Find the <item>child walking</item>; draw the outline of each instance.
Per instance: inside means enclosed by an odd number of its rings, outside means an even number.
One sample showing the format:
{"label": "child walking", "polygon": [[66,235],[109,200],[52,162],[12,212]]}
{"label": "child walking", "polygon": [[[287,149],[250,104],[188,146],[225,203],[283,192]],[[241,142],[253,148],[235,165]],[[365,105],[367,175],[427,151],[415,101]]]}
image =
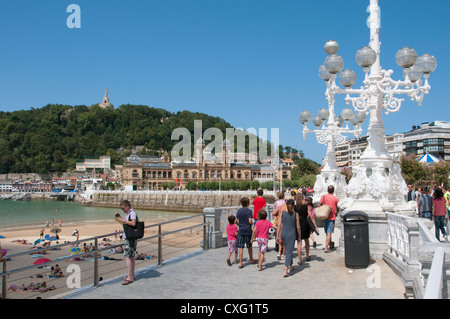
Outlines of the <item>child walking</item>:
{"label": "child walking", "polygon": [[271,222],[267,221],[267,212],[264,210],[260,210],[258,213],[258,220],[255,225],[252,235],[252,242],[256,240],[258,244],[259,249],[258,262],[258,270],[261,271],[263,270],[262,264],[264,259],[264,255],[268,249],[268,237],[269,229],[274,226]]}
{"label": "child walking", "polygon": [[227,263],[230,267],[232,265],[230,259],[231,256],[234,251],[235,255],[235,259],[234,263],[237,264],[237,254],[238,256],[237,241],[238,229],[235,223],[236,219],[236,217],[232,215],[228,217],[228,221],[229,223],[226,229],[227,236],[228,242],[227,240],[228,246],[228,252]]}
{"label": "child walking", "polygon": [[254,264],[258,262],[253,259],[253,252],[251,240],[252,234],[253,216],[253,212],[248,208],[250,201],[248,197],[243,197],[245,198],[241,198],[241,203],[242,207],[238,210],[236,216],[237,220],[236,223],[239,227],[237,241],[237,246],[239,254],[239,269],[243,268],[243,253],[244,247],[247,247],[249,256],[250,264]]}

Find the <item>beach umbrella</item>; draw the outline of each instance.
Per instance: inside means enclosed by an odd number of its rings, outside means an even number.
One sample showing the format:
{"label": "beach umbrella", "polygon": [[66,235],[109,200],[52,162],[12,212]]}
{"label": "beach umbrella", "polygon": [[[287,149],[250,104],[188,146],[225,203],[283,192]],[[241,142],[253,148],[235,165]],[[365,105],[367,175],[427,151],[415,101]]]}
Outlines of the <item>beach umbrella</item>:
{"label": "beach umbrella", "polygon": [[432,155],[428,153],[425,153],[424,155],[420,157],[418,161],[421,163],[432,164],[440,162],[440,159],[435,156]]}
{"label": "beach umbrella", "polygon": [[32,263],[35,265],[42,264],[48,262],[52,261],[51,260],[47,258],[40,258],[38,259],[34,262]]}
{"label": "beach umbrella", "polygon": [[0,235],[0,239],[2,238],[6,238],[4,236]]}
{"label": "beach umbrella", "polygon": [[62,231],[61,230],[60,228],[59,228],[53,228],[49,231],[56,234]]}

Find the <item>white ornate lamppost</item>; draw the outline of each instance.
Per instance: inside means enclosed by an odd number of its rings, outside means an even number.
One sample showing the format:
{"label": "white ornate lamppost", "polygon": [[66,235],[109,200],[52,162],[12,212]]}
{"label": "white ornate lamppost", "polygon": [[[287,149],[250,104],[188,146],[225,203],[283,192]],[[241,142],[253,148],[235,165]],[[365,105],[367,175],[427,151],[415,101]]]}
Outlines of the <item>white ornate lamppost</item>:
{"label": "white ornate lamppost", "polygon": [[[337,192],[334,194],[343,200],[346,199],[346,186],[345,177],[341,174],[336,162],[335,144],[344,142],[346,138],[345,133],[349,133],[359,137],[362,131],[361,126],[367,115],[363,112],[357,112],[355,115],[350,108],[346,108],[341,112],[341,116],[335,116],[334,100],[329,100],[329,109],[323,108],[318,111],[318,115],[311,120],[317,129],[312,130],[308,129],[307,124],[311,118],[311,113],[306,110],[301,112],[299,120],[303,127],[303,136],[305,140],[307,133],[315,133],[318,143],[327,145],[326,155],[323,160],[323,167],[320,174],[316,177],[316,181],[314,187],[314,202],[318,202],[321,196],[327,193],[327,187],[332,184]],[[349,121],[353,124],[354,128],[352,131],[348,126]],[[346,124],[343,128],[344,120]],[[326,124],[324,122],[328,120]]]}
{"label": "white ornate lamppost", "polygon": [[[351,89],[357,78],[351,70],[345,70],[340,74],[339,79],[344,88],[339,87],[336,83],[337,74],[343,69],[344,61],[336,52],[338,47],[336,41],[329,41],[326,45],[328,55],[321,69],[322,73],[327,72],[331,74],[327,82],[327,100],[333,101],[336,94],[345,94],[345,101],[353,107],[355,111],[368,112],[370,118],[368,128],[368,146],[362,155],[360,164],[353,167],[353,175],[347,187],[348,200],[342,203],[343,214],[351,210],[360,210],[366,212],[369,216],[370,251],[372,256],[379,257],[387,248],[387,236],[386,211],[394,212],[411,216],[414,212],[404,200],[404,194],[407,188],[398,164],[394,164],[392,156],[387,152],[384,142],[385,131],[381,112],[389,113],[399,111],[404,100],[396,97],[396,95],[408,95],[411,99],[421,105],[424,95],[429,93],[430,86],[427,80],[436,67],[436,60],[432,55],[426,54],[419,57],[413,49],[406,47],[399,50],[396,55],[396,62],[403,70],[404,80],[392,80],[393,70],[383,70],[380,65],[380,49],[379,32],[380,28],[378,0],[370,0],[369,12],[370,36],[370,45],[362,48],[356,53],[356,62],[363,68],[365,75],[362,86],[358,89]],[[352,85],[346,86],[341,82],[347,82]],[[341,247],[344,240],[341,236]]]}

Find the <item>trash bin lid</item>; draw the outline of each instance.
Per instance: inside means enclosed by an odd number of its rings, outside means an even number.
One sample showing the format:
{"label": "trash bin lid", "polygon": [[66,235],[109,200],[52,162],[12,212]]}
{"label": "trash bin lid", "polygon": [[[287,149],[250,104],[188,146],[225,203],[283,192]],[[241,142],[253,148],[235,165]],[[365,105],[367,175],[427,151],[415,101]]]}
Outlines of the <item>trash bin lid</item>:
{"label": "trash bin lid", "polygon": [[352,211],[345,213],[346,214],[342,217],[344,218],[344,222],[350,221],[363,221],[368,222],[369,216],[368,218],[368,214],[362,211]]}

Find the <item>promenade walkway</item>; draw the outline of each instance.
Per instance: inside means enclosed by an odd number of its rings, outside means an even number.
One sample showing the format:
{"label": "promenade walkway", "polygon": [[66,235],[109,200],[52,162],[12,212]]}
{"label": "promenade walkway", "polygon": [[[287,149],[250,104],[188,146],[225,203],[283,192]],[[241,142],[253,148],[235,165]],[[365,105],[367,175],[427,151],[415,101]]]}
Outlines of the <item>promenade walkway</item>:
{"label": "promenade walkway", "polygon": [[[55,298],[68,299],[115,299],[119,298],[140,299],[283,299],[299,299],[303,298],[314,299],[403,299],[404,288],[400,280],[383,260],[374,261],[367,269],[350,269],[345,267],[345,257],[335,250],[330,253],[324,253],[324,235],[322,229],[320,236],[316,236],[317,248],[311,248],[311,261],[307,262],[305,257],[302,265],[295,265],[290,277],[283,278],[284,262],[277,260],[273,241],[271,241],[270,250],[266,255],[264,263],[265,270],[258,271],[257,266],[249,263],[246,248],[244,252],[244,268],[239,269],[237,265],[228,266],[226,262],[227,248],[195,252],[165,262],[163,266],[153,265],[137,271],[136,282],[126,286],[121,285],[121,277],[103,281],[98,288],[86,287],[78,289],[68,294],[56,296]],[[340,231],[337,227],[333,239],[337,243],[340,236]],[[253,256],[257,256],[256,241]]]}

